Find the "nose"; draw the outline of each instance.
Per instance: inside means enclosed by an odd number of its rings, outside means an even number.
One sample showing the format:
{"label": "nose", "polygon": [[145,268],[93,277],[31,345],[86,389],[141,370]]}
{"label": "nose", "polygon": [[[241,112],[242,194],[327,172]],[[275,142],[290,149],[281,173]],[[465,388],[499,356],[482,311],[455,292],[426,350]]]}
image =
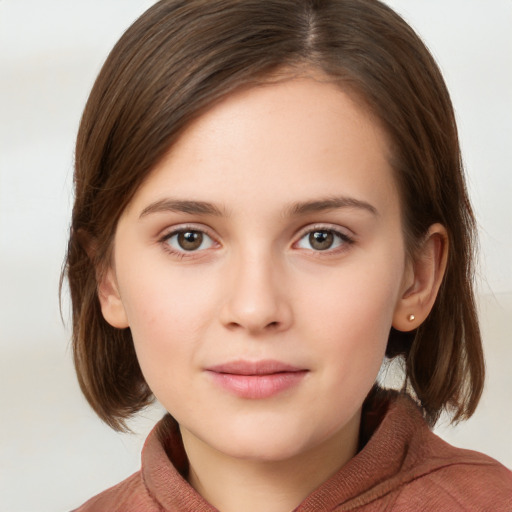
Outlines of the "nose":
{"label": "nose", "polygon": [[245,330],[253,335],[269,332],[280,332],[289,328],[293,318],[291,304],[287,293],[284,273],[282,268],[269,256],[260,254],[254,254],[241,257],[235,262],[231,262],[230,276],[227,283],[226,298],[221,311],[221,323],[230,330],[238,329]]}

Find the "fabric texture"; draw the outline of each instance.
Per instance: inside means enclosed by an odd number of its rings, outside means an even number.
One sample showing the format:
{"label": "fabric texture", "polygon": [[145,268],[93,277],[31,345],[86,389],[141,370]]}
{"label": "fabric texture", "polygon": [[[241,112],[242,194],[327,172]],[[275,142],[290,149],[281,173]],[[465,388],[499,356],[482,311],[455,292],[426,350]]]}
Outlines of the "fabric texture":
{"label": "fabric texture", "polygon": [[[305,499],[293,512],[334,511],[360,511],[375,512],[386,511],[407,512],[460,511],[491,512],[512,511],[512,472],[495,460],[481,453],[453,447],[431,432],[414,402],[406,396],[395,396],[390,399],[388,393],[387,398],[365,405],[362,416],[360,450],[346,465]],[[217,510],[204,500],[187,482],[183,475],[187,474],[188,464],[177,425],[170,416],[165,416],[147,438],[142,454],[142,469],[119,484],[93,498],[79,508],[76,512],[213,512]]]}

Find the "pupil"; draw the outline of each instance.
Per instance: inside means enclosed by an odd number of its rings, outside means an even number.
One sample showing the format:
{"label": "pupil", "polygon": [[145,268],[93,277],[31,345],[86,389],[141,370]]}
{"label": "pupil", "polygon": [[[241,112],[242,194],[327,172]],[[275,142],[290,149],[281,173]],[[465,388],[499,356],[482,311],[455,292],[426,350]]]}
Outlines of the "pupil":
{"label": "pupil", "polygon": [[332,246],[334,238],[333,234],[327,231],[316,231],[309,234],[309,240],[311,247],[317,250],[327,250]]}
{"label": "pupil", "polygon": [[181,248],[189,251],[197,249],[201,246],[203,239],[203,235],[199,232],[190,231],[188,232],[183,232],[178,234],[178,242]]}

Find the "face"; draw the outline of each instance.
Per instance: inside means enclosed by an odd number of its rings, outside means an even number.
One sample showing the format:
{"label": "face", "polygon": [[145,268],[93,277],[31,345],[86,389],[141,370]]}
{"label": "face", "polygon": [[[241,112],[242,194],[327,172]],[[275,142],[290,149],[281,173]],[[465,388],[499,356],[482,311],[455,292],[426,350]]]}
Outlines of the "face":
{"label": "face", "polygon": [[389,163],[386,135],[361,105],[333,84],[302,78],[256,87],[233,94],[195,121],[142,185],[120,219],[115,238],[114,259],[103,303],[104,316],[115,326],[130,327],[142,371],[155,396],[178,421],[184,435],[229,456],[281,461],[311,450],[357,430],[362,402],[373,384],[382,361],[393,318],[405,288],[406,262],[398,195]]}

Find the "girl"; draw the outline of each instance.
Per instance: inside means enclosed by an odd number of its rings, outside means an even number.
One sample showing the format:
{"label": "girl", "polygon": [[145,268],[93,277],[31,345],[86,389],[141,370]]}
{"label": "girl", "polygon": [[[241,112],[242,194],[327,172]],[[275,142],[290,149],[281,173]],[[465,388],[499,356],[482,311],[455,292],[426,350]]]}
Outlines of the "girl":
{"label": "girl", "polygon": [[[465,188],[453,110],[439,70],[421,41],[400,17],[377,0],[163,0],[150,9],[126,32],[110,54],[94,86],[81,121],[76,150],[75,199],[67,262],[73,307],[74,360],[83,392],[99,416],[115,429],[126,429],[126,419],[157,397],[169,412],[150,434],[143,451],[141,471],[81,506],[80,511],[178,511],[507,510],[512,507],[512,473],[483,454],[452,448],[429,431],[444,409],[457,421],[470,417],[477,405],[484,381],[483,359],[472,285],[473,217]],[[402,359],[406,375],[401,392],[381,389],[375,381],[384,357]]]}

